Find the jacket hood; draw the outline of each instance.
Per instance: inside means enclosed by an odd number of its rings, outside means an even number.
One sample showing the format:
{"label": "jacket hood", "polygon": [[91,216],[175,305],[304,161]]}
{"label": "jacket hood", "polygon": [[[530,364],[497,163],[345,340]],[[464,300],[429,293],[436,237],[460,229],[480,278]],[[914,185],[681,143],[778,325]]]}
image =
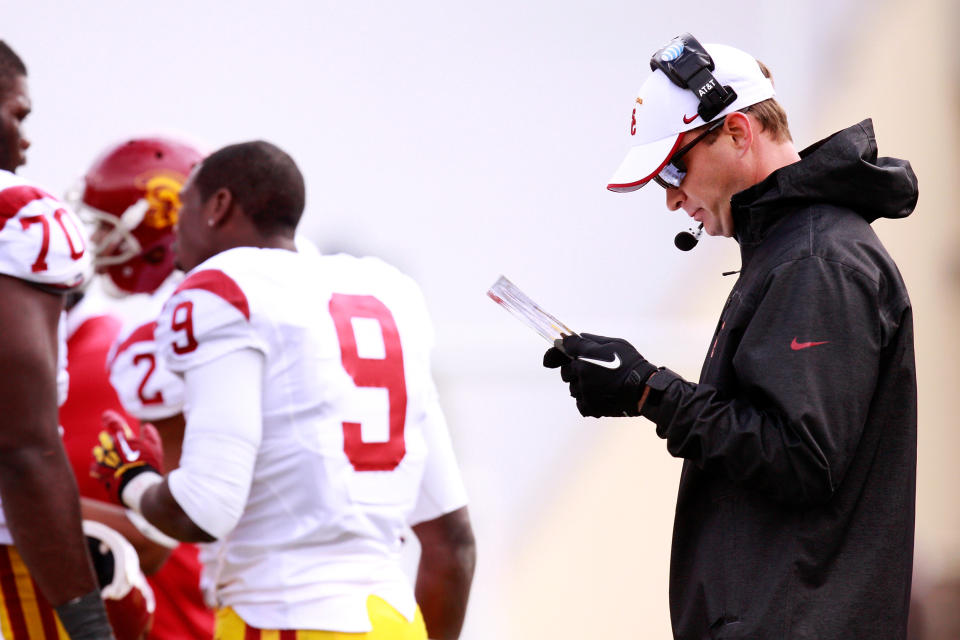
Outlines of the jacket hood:
{"label": "jacket hood", "polygon": [[856,211],[870,223],[879,218],[904,218],[914,210],[918,197],[918,183],[909,161],[884,157],[878,158],[876,141],[871,119],[867,119],[808,147],[800,152],[801,160],[776,171],[759,183],[734,195],[732,201],[735,230],[739,231],[757,225],[756,216],[764,217],[769,224],[779,217],[778,212],[820,202],[843,207]]}

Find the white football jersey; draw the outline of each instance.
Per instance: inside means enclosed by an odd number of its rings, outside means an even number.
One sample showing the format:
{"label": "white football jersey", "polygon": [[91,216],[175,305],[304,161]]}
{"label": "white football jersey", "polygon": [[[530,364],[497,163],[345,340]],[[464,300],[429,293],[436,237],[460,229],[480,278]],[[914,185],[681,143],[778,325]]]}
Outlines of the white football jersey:
{"label": "white football jersey", "polygon": [[[74,214],[62,202],[26,180],[8,171],[0,170],[0,274],[35,283],[54,290],[66,292],[83,284],[91,275],[91,259],[82,225]],[[61,405],[65,401],[68,382],[66,368],[66,336],[65,315],[62,313],[58,330],[58,401]],[[0,507],[0,544],[12,544],[12,539],[5,523],[5,517]]]}
{"label": "white football jersey", "polygon": [[326,256],[244,247],[220,253],[193,270],[165,304],[155,334],[162,357],[173,372],[183,372],[238,349],[253,348],[265,356],[262,398],[262,433],[246,506],[237,526],[220,540],[208,570],[215,581],[219,606],[231,606],[249,625],[270,629],[320,629],[356,632],[371,630],[365,604],[368,594],[379,595],[411,620],[416,607],[411,586],[400,566],[399,555],[406,524],[432,519],[466,505],[466,496],[430,371],[432,331],[423,296],[414,281],[378,259]]}
{"label": "white football jersey", "polygon": [[10,172],[0,170],[0,273],[61,290],[67,290],[80,286],[91,275],[91,255],[86,249],[86,241],[82,226],[77,217],[62,202],[26,180]]}
{"label": "white football jersey", "polygon": [[[182,413],[184,396],[183,381],[181,377],[170,372],[163,360],[157,357],[154,333],[157,318],[163,305],[183,278],[182,272],[174,271],[155,292],[148,294],[136,294],[122,298],[110,310],[121,314],[123,327],[108,357],[110,381],[127,413],[142,421],[160,420]],[[319,255],[319,251],[313,243],[305,237],[297,235],[295,240],[298,251],[305,254]]]}
{"label": "white football jersey", "polygon": [[163,305],[182,279],[182,274],[174,272],[154,294],[138,294],[124,298],[122,308],[123,326],[108,356],[107,365],[109,369],[110,381],[125,411],[143,422],[168,418],[182,412],[184,394],[182,378],[170,372],[163,360],[157,357],[154,333],[157,318]]}

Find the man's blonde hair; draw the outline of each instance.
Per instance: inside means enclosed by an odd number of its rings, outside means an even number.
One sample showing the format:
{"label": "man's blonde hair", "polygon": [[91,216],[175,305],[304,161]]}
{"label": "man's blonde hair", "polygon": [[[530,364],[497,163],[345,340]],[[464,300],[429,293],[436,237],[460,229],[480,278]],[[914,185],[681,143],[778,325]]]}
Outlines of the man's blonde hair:
{"label": "man's blonde hair", "polygon": [[[775,142],[793,141],[789,128],[786,112],[773,97],[745,108],[741,111],[752,114],[760,124],[762,131],[768,131]],[[774,83],[771,74],[767,66],[761,61],[756,60],[764,76]]]}
{"label": "man's blonde hair", "polygon": [[[761,126],[761,131],[768,131],[775,142],[793,141],[789,129],[786,112],[773,97],[765,100],[739,110],[740,113],[752,114]],[[704,141],[708,144],[712,144],[720,137],[721,129],[716,129],[705,137]],[[763,62],[756,60],[764,76],[774,83],[771,74],[767,66]],[[708,128],[712,123],[699,126],[694,131]]]}

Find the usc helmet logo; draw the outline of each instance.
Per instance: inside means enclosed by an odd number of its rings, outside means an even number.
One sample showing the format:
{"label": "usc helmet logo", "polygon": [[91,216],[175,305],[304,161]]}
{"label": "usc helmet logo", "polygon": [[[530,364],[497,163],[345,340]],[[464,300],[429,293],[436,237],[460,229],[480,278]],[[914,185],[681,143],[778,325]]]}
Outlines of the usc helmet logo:
{"label": "usc helmet logo", "polygon": [[178,213],[181,205],[179,194],[183,181],[179,176],[165,175],[155,175],[147,180],[144,198],[149,206],[144,218],[144,222],[149,228],[162,229],[172,227],[178,221]]}

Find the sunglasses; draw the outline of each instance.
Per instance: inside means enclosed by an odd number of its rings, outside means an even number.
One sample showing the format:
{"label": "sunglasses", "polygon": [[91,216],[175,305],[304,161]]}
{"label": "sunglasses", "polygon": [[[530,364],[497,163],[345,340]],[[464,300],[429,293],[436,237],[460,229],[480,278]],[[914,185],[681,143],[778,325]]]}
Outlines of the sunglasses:
{"label": "sunglasses", "polygon": [[690,151],[693,147],[709,134],[724,124],[725,118],[721,118],[708,126],[708,128],[690,142],[682,147],[671,157],[669,161],[664,167],[653,179],[658,184],[666,189],[679,187],[686,175],[687,169],[682,159],[684,155]]}

